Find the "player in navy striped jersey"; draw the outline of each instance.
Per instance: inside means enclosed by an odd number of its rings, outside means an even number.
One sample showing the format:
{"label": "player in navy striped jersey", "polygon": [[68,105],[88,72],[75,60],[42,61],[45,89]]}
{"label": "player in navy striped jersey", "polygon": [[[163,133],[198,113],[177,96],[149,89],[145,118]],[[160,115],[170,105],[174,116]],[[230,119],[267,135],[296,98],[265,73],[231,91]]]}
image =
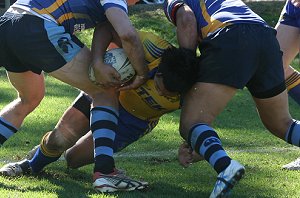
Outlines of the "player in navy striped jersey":
{"label": "player in navy striped jersey", "polygon": [[289,65],[299,52],[300,48],[300,7],[294,6],[291,0],[287,0],[283,9],[282,10],[281,15],[277,24],[275,28],[277,31],[277,38],[279,42],[281,49],[283,52],[283,62],[285,70],[286,85],[288,90],[289,95],[300,105],[300,76],[299,72],[294,69]]}
{"label": "player in navy striped jersey", "polygon": [[[107,37],[106,33],[111,31],[112,26],[115,30],[124,50],[137,74],[131,83],[120,89],[125,90],[137,88],[147,80],[148,69],[145,62],[143,48],[138,35],[127,14],[127,0],[17,0],[0,19],[0,65],[5,67],[10,81],[18,93],[18,98],[9,104],[0,111],[0,145],[17,132],[26,116],[37,107],[44,96],[45,89],[42,71],[64,82],[85,92],[93,99],[91,113],[91,127],[95,141],[95,149],[94,182],[104,175],[114,173],[113,145],[118,124],[118,90],[121,83],[119,74],[112,66],[103,63],[103,55],[113,37]],[[73,33],[89,28],[95,28],[91,50],[86,47],[76,37]],[[97,86],[89,79],[88,70],[91,65],[94,69],[96,81],[102,86]]]}
{"label": "player in navy striped jersey", "polygon": [[[174,96],[161,96],[159,92],[164,91],[163,83],[157,80],[157,71],[161,56],[166,49],[172,47],[169,43],[152,33],[138,31],[139,37],[143,45],[145,57],[149,70],[147,82],[138,88],[133,90],[121,91],[119,97],[119,124],[116,133],[115,141],[113,146],[114,152],[117,152],[140,138],[152,130],[157,124],[160,117],[166,113],[179,109],[179,96],[175,94]],[[91,132],[87,133],[89,130],[89,114],[91,106],[91,98],[85,94],[81,93],[70,108],[66,111],[53,131],[46,133],[42,139],[40,145],[34,151],[34,156],[21,162],[11,163],[6,165],[0,169],[0,174],[8,176],[15,176],[28,173],[38,173],[47,165],[57,160],[65,150],[66,152],[65,157],[67,161],[68,167],[76,168],[94,162],[94,158],[93,137]],[[95,179],[94,188],[101,192],[111,192],[121,190],[130,190],[141,189],[147,186],[147,183],[127,178],[126,181],[113,165],[111,165],[116,171],[115,175],[105,175],[100,182]],[[119,47],[121,43],[117,43]]]}
{"label": "player in navy striped jersey", "polygon": [[[300,73],[289,65],[296,56],[299,55],[300,49],[300,1],[287,0],[284,7],[283,7],[281,15],[277,24],[275,28],[277,31],[277,38],[279,42],[281,49],[283,52],[283,63],[285,70],[286,85],[288,90],[288,94],[300,105]],[[285,169],[292,170],[300,170],[300,157],[294,161],[282,167]]]}
{"label": "player in navy striped jersey", "polygon": [[[210,197],[227,197],[234,186],[241,178],[245,171],[244,167],[236,161],[231,159],[222,147],[221,141],[216,132],[211,126],[216,116],[220,113],[235,94],[237,89],[248,88],[256,104],[261,119],[266,128],[276,136],[289,143],[298,146],[300,141],[300,122],[292,118],[288,110],[288,100],[285,84],[282,57],[279,44],[276,38],[276,31],[271,27],[240,0],[168,0],[165,5],[165,12],[167,17],[176,27],[178,42],[180,46],[193,54],[198,46],[201,54],[198,64],[198,70],[190,71],[191,76],[197,71],[196,83],[183,96],[180,125],[180,133],[194,151],[202,156],[214,168],[218,175],[215,185]],[[174,62],[180,60],[180,53],[174,48],[165,60],[163,58],[160,67],[167,72],[171,72],[175,75],[189,63],[178,62],[174,68]]]}

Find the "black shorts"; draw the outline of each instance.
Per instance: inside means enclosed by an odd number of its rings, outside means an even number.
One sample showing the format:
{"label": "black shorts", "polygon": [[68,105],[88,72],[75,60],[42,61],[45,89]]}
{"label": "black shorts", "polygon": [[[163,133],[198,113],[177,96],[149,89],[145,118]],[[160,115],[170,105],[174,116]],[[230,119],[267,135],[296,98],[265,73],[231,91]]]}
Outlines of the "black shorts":
{"label": "black shorts", "polygon": [[84,114],[87,118],[88,119],[90,119],[90,111],[92,102],[92,98],[89,97],[86,93],[82,92],[81,92],[74,101],[72,105],[75,108]]}
{"label": "black shorts", "polygon": [[55,71],[63,66],[74,58],[84,45],[74,36],[66,32],[64,27],[60,26],[53,22],[45,20],[33,15],[12,14],[7,12],[2,16],[0,18],[0,66],[4,66],[8,71],[20,73],[20,72],[31,71],[38,74],[42,71],[49,72]]}
{"label": "black shorts", "polygon": [[246,86],[253,96],[259,98],[268,98],[277,95],[286,89],[284,81],[284,73],[282,59],[282,53],[280,50],[279,44],[276,38],[276,31],[272,28],[256,24],[236,24],[226,27],[217,33],[204,39],[200,46],[201,58],[199,66],[198,82],[218,83],[234,87],[234,88],[241,89]]}

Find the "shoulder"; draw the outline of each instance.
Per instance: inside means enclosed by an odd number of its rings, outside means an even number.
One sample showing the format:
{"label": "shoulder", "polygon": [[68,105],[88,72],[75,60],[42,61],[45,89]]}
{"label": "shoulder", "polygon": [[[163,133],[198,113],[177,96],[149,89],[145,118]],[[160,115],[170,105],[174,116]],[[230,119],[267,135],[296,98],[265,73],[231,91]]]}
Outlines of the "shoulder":
{"label": "shoulder", "polygon": [[151,62],[161,57],[165,50],[173,46],[167,41],[154,33],[148,32],[139,31],[139,33],[140,39],[143,45],[145,55],[146,59],[147,62]]}

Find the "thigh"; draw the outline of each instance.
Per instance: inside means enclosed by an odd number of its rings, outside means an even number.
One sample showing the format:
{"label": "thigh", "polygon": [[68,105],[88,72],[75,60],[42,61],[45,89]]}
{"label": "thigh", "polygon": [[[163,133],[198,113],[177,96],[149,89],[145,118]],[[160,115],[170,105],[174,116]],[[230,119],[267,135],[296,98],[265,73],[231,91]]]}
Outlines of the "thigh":
{"label": "thigh", "polygon": [[70,85],[83,91],[93,98],[93,105],[96,106],[101,105],[118,107],[118,94],[114,88],[106,89],[101,88],[100,86],[96,86],[89,78],[88,74],[89,66],[91,63],[91,53],[88,48],[84,47],[80,51],[73,59],[62,67],[48,74]]}
{"label": "thigh", "polygon": [[204,123],[211,124],[215,119],[217,115],[221,113],[227,104],[236,93],[236,88],[224,85],[211,83],[201,83],[199,82],[194,85],[187,93],[184,97],[182,106],[180,127],[180,131],[183,138],[187,139],[188,132],[192,126],[198,123]]}
{"label": "thigh", "polygon": [[32,100],[36,100],[40,101],[44,96],[45,91],[44,78],[43,74],[37,74],[30,71],[26,71],[28,72],[17,73],[11,72],[7,72],[7,73],[9,80],[14,87],[17,91],[19,96],[24,102]]}
{"label": "thigh", "polygon": [[89,49],[85,47],[80,50],[80,51],[72,60],[60,68],[48,74],[60,80],[78,88],[81,90],[85,91],[87,93],[85,90],[88,87],[96,86],[92,83],[88,76],[88,68],[91,63],[91,53]]}
{"label": "thigh", "polygon": [[283,63],[285,70],[285,78],[286,78],[291,75],[293,71],[288,66],[299,52],[300,46],[300,27],[295,27],[287,25],[282,24],[278,23],[276,27],[277,33],[277,38],[279,42],[281,50],[283,51]]}
{"label": "thigh", "polygon": [[270,132],[271,132],[278,137],[284,140],[285,134],[287,132],[288,128],[292,122],[292,120],[291,116],[289,112],[288,101],[287,92],[285,91],[273,97],[264,99],[254,98],[254,100],[256,104],[258,112],[263,123]]}

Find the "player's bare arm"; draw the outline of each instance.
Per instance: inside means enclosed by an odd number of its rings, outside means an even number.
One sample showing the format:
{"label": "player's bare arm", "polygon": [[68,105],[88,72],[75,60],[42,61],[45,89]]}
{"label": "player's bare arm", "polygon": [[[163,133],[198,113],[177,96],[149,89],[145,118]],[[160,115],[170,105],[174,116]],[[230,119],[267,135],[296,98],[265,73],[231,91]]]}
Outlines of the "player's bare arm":
{"label": "player's bare arm", "polygon": [[126,53],[132,65],[136,71],[136,76],[133,82],[127,86],[124,87],[120,90],[132,89],[136,88],[143,84],[147,79],[148,68],[146,67],[145,58],[142,45],[137,33],[137,32],[129,20],[126,12],[118,8],[109,8],[106,12],[107,17],[118,34],[122,43],[122,46]]}
{"label": "player's bare arm", "polygon": [[112,26],[108,23],[110,22],[106,22],[101,24],[96,27],[94,32],[92,44],[92,66],[94,70],[95,74],[96,81],[100,84],[105,88],[112,87],[116,87],[120,85],[121,83],[120,78],[120,74],[112,67],[111,66],[104,63],[103,58],[107,48],[109,45],[113,40],[113,38],[111,32]]}
{"label": "player's bare arm", "polygon": [[[194,14],[191,9],[186,5],[182,5],[178,10],[176,14],[176,22],[177,30],[176,28],[177,38],[180,47],[186,48],[195,51],[197,47],[198,41],[198,37],[196,19]],[[188,35],[190,36],[185,36]]]}

